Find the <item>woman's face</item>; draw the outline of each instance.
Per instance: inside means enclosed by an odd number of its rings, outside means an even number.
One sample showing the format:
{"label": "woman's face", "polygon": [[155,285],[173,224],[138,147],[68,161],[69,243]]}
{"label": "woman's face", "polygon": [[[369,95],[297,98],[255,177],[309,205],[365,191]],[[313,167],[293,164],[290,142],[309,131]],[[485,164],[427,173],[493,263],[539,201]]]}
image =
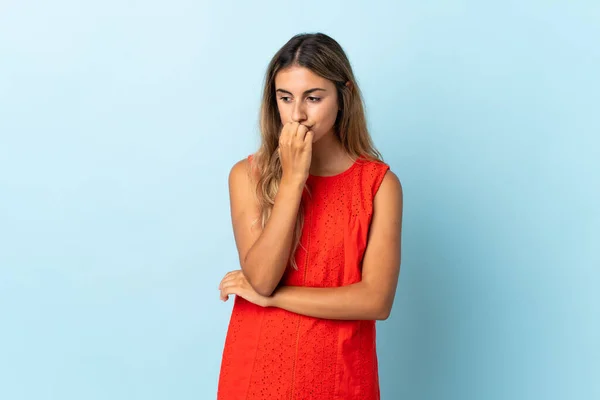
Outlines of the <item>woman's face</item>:
{"label": "woman's face", "polygon": [[276,101],[282,125],[291,122],[297,122],[310,128],[314,132],[313,143],[328,134],[333,134],[333,128],[338,112],[338,99],[336,87],[330,80],[323,78],[304,67],[292,66],[278,72],[275,78]]}

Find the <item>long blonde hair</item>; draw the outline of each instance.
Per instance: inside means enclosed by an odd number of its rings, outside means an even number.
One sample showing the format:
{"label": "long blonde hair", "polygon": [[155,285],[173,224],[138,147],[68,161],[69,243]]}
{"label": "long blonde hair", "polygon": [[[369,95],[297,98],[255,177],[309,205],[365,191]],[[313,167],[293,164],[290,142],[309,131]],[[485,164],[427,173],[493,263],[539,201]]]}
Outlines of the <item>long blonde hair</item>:
{"label": "long blonde hair", "polygon": [[[374,146],[367,128],[362,96],[351,68],[350,62],[342,48],[334,39],[322,33],[295,35],[274,55],[269,64],[265,76],[259,124],[261,143],[258,151],[254,154],[250,176],[254,184],[261,211],[261,223],[264,228],[271,214],[282,175],[282,168],[277,149],[279,144],[279,136],[283,127],[277,107],[275,92],[275,77],[280,70],[292,66],[298,66],[308,68],[314,73],[333,82],[337,90],[340,109],[334,127],[334,131],[348,155],[353,159],[361,156],[369,160],[383,161],[383,157]],[[298,270],[295,260],[295,252],[300,243],[304,221],[302,202],[296,220],[289,261],[294,269]],[[345,84],[349,81],[350,85]]]}

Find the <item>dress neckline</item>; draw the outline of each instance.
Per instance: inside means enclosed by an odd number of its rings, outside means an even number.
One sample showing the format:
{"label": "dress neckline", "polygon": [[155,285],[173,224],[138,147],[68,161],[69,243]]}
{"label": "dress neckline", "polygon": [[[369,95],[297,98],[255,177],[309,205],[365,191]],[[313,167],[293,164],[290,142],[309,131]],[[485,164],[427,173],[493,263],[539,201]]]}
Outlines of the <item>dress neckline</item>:
{"label": "dress neckline", "polygon": [[359,164],[359,159],[362,157],[357,157],[357,158],[350,167],[346,169],[346,170],[334,175],[322,176],[309,174],[308,177],[309,179],[326,180],[338,178],[342,177],[348,174]]}

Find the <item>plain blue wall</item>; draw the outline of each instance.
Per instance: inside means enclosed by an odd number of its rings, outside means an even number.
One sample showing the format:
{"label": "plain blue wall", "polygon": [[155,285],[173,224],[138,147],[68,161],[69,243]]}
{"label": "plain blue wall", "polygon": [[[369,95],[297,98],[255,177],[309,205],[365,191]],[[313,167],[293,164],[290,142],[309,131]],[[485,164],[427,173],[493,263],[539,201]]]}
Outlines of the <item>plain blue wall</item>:
{"label": "plain blue wall", "polygon": [[597,2],[523,1],[274,2],[122,1],[2,1],[0,17],[0,399],[214,399],[220,359],[233,302],[219,302],[217,284],[226,272],[239,268],[230,222],[227,177],[232,164],[255,150],[258,143],[257,119],[263,74],[272,55],[295,33],[323,31],[338,40],[349,56],[365,98],[369,125],[374,141],[403,184],[405,195],[402,269],[392,317],[377,324],[382,399],[464,399],[600,399],[600,274],[599,269],[600,135],[600,7]]}

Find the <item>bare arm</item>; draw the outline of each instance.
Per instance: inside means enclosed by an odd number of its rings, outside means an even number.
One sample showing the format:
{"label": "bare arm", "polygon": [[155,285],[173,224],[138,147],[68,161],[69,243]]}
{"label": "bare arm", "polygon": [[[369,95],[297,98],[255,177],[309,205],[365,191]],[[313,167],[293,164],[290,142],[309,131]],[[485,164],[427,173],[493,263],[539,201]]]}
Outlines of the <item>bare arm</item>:
{"label": "bare arm", "polygon": [[[249,170],[249,160],[245,159],[238,162],[233,166],[229,175],[230,207],[235,239],[240,261],[241,268],[248,281],[256,292],[264,296],[270,296],[279,283],[285,270],[290,254],[294,228],[305,182],[295,179],[282,179],[275,200],[271,215],[264,228],[261,228],[260,211],[254,188],[248,176]],[[258,218],[257,222],[252,227],[252,222]]]}
{"label": "bare arm", "polygon": [[386,318],[381,302],[362,281],[354,284],[340,287],[331,287],[327,288],[292,286],[280,286],[266,302],[267,306],[276,307],[300,314],[317,318],[347,320],[381,320]]}
{"label": "bare arm", "polygon": [[389,317],[395,295],[399,275],[401,259],[401,234],[403,197],[401,184],[396,175],[388,170],[374,199],[374,211],[363,261],[361,281],[347,286],[328,288],[285,286],[278,288],[270,298],[266,299],[266,305],[281,308],[296,313],[319,318],[348,320],[353,319],[385,320]]}

